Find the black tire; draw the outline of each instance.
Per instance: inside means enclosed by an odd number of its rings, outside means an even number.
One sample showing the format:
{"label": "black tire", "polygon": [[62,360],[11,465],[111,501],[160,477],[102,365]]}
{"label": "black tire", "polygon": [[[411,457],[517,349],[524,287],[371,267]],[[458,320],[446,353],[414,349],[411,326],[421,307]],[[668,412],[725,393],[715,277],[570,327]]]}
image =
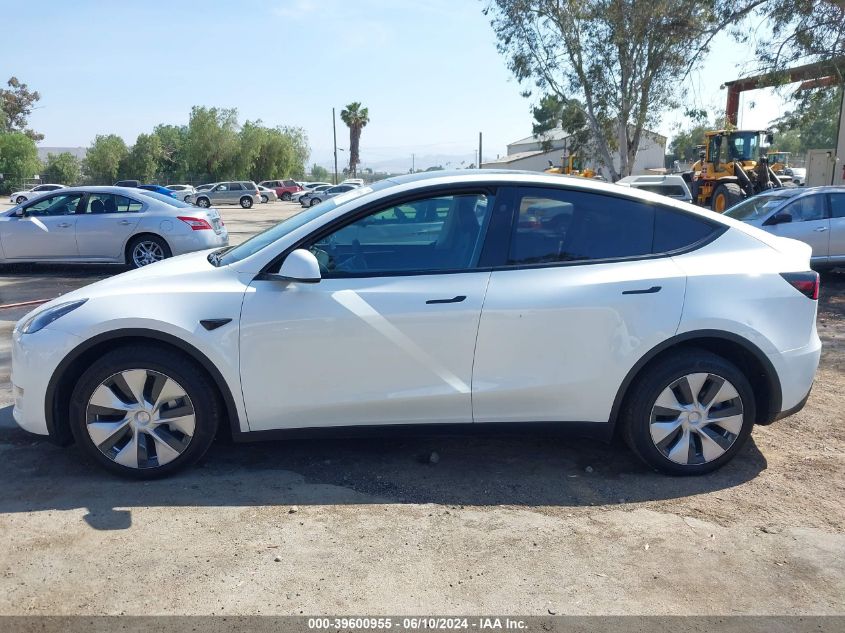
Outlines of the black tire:
{"label": "black tire", "polygon": [[210,199],[206,197],[201,197],[196,200],[196,204],[198,207],[205,208],[209,208],[210,206]]}
{"label": "black tire", "polygon": [[[752,430],[756,414],[753,390],[746,376],[734,364],[719,356],[705,350],[694,348],[665,357],[645,369],[630,386],[620,417],[623,437],[630,448],[645,463],[656,470],[671,475],[700,475],[716,470],[732,459],[741,449]],[[741,401],[742,426],[725,452],[710,462],[681,464],[673,461],[661,452],[651,435],[652,413],[658,398],[669,386],[685,376],[696,373],[707,373],[723,378],[733,386]],[[698,439],[698,444],[691,444],[697,450],[702,442]],[[692,457],[701,458],[694,451]]]}
{"label": "black tire", "polygon": [[[743,193],[741,187],[735,183],[724,183],[717,186],[712,194],[711,203],[711,210],[722,213],[743,200]],[[724,202],[720,204],[719,200],[723,198]],[[722,208],[718,208],[723,204]]]}
{"label": "black tire", "polygon": [[[130,345],[109,351],[94,362],[80,377],[74,389],[70,407],[70,426],[77,444],[85,454],[107,470],[117,475],[134,479],[152,479],[169,475],[193,464],[205,454],[213,441],[222,417],[222,407],[217,389],[212,381],[197,363],[178,351],[153,345]],[[161,374],[175,381],[183,388],[194,411],[195,423],[193,434],[181,454],[166,464],[135,468],[117,463],[100,450],[89,435],[87,417],[89,400],[102,383],[120,372],[134,369],[144,369]]]}
{"label": "black tire", "polygon": [[16,204],[20,204],[27,200],[28,199],[24,196],[18,196],[16,199]]}
{"label": "black tire", "polygon": [[253,205],[253,201],[252,197],[247,196],[243,196],[240,200],[240,206],[245,209],[250,209]]}
{"label": "black tire", "polygon": [[136,255],[136,250],[141,245],[156,245],[160,251],[162,256],[158,261],[172,257],[172,252],[167,242],[162,238],[154,235],[146,234],[137,236],[131,240],[127,245],[125,256],[125,263],[131,268],[135,269],[154,262],[150,261],[145,264],[141,263]]}
{"label": "black tire", "polygon": [[291,193],[289,192],[284,192],[282,195],[282,200],[285,201],[290,201],[291,199]]}
{"label": "black tire", "polygon": [[320,203],[322,201],[318,198],[312,198],[309,202],[309,206],[315,206],[315,205]]}
{"label": "black tire", "polygon": [[262,194],[261,197],[261,202],[266,204],[267,203],[269,202],[269,198],[266,194]]}

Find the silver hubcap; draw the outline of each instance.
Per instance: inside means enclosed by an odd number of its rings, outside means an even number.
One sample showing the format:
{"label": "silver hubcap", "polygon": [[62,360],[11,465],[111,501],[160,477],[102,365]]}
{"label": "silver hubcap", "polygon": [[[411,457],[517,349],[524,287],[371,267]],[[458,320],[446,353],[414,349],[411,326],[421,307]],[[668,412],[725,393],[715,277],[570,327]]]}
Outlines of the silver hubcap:
{"label": "silver hubcap", "polygon": [[162,247],[156,243],[151,241],[139,242],[134,248],[132,255],[134,263],[138,268],[164,259],[164,253]]}
{"label": "silver hubcap", "polygon": [[200,199],[197,204],[201,207],[203,208],[207,208],[209,206],[209,202],[206,199],[202,198],[204,199]]}
{"label": "silver hubcap", "polygon": [[735,387],[725,379],[714,374],[696,373],[687,375],[673,382],[663,390],[653,406],[650,421],[650,434],[655,445],[666,458],[678,464],[688,465],[708,463],[723,455],[735,442],[743,426],[743,403]]}
{"label": "silver hubcap", "polygon": [[176,381],[156,371],[143,369],[131,369],[114,374],[100,384],[89,399],[86,412],[87,429],[89,436],[100,452],[118,464],[131,468],[154,468],[171,462],[186,450],[194,434],[196,421],[194,408],[186,392]]}

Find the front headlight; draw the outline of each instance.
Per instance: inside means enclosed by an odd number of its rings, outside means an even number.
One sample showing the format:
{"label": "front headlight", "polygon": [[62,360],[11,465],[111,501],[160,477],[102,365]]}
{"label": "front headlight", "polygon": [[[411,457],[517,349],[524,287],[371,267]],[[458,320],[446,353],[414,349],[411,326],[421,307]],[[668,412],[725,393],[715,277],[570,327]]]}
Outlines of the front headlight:
{"label": "front headlight", "polygon": [[83,305],[88,299],[82,299],[74,301],[59,304],[35,314],[25,321],[19,330],[23,334],[28,334],[37,332],[58,319]]}

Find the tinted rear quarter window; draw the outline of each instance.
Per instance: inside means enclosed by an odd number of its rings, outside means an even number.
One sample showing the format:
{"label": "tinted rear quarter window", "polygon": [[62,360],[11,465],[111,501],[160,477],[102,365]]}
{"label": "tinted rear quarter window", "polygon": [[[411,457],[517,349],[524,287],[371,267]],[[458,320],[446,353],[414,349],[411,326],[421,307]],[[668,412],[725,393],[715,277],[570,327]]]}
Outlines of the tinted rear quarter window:
{"label": "tinted rear quarter window", "polygon": [[709,237],[718,230],[717,226],[703,218],[697,217],[691,214],[662,208],[656,208],[653,253],[660,253],[678,250],[688,247]]}

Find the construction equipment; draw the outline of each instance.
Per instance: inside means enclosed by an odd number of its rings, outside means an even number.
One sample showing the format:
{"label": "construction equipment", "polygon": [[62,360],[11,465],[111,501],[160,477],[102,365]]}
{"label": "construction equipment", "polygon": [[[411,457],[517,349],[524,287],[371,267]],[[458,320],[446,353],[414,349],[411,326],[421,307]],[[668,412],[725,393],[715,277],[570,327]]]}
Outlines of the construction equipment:
{"label": "construction equipment", "polygon": [[769,166],[776,175],[780,176],[783,171],[790,166],[789,161],[792,152],[788,152],[768,151],[767,156]]}
{"label": "construction equipment", "polygon": [[771,144],[773,137],[768,130],[732,130],[724,129],[705,132],[705,149],[700,153],[700,158],[684,176],[690,186],[694,202],[702,206],[708,206],[714,211],[721,213],[745,198],[769,189],[787,186],[778,178],[769,165],[764,146]]}
{"label": "construction equipment", "polygon": [[562,156],[560,166],[555,166],[550,160],[548,169],[544,170],[544,173],[573,176],[587,178],[595,178],[596,172],[591,168],[585,168],[581,159],[574,154],[567,156]]}

